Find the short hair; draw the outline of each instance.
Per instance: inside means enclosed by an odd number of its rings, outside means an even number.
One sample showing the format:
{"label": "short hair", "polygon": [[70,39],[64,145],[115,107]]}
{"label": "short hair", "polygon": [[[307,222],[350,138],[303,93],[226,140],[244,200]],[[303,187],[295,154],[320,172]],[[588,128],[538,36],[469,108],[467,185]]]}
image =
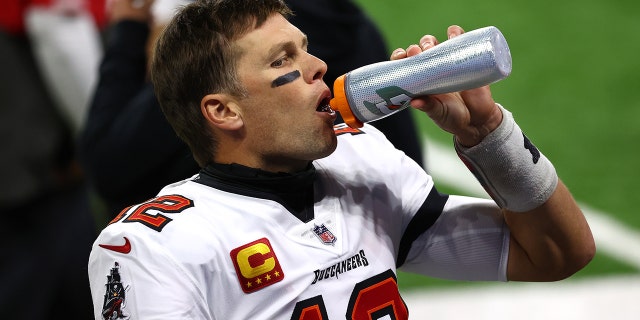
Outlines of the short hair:
{"label": "short hair", "polygon": [[157,98],[163,112],[179,138],[186,142],[200,167],[204,167],[212,161],[217,148],[217,139],[209,129],[200,107],[201,98],[211,93],[225,93],[241,96],[245,95],[244,89],[237,77],[237,61],[242,53],[238,47],[234,45],[234,41],[263,24],[272,14],[280,14],[288,19],[293,13],[282,0],[197,0],[179,10],[163,31],[156,43],[151,65],[151,78]]}

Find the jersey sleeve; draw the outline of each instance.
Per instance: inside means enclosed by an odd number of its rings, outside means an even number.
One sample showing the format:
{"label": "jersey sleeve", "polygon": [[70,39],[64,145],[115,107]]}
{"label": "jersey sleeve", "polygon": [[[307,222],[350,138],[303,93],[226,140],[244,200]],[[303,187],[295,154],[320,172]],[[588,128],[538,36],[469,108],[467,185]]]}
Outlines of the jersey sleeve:
{"label": "jersey sleeve", "polygon": [[202,293],[194,281],[171,257],[158,243],[145,239],[144,243],[132,233],[103,232],[94,244],[90,257],[88,268],[91,291],[96,319],[111,318],[106,316],[126,317],[132,319],[211,319]]}
{"label": "jersey sleeve", "polygon": [[507,281],[506,276],[510,234],[499,207],[491,200],[451,195],[448,199],[439,218],[435,222],[432,227],[418,237],[413,243],[406,262],[400,270],[444,279],[478,281]]}

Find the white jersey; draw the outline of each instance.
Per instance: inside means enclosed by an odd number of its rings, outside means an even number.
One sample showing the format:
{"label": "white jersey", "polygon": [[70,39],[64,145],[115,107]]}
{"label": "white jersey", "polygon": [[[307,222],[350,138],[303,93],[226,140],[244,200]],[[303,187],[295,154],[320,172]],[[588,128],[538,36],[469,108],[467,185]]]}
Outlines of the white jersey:
{"label": "white jersey", "polygon": [[[102,232],[94,244],[89,263],[89,275],[96,319],[122,319],[345,319],[380,319],[390,315],[394,319],[408,319],[408,311],[399,294],[396,277],[396,265],[428,275],[465,279],[504,280],[508,234],[493,202],[461,197],[442,197],[434,191],[432,179],[421,167],[397,150],[373,127],[367,125],[359,131],[337,125],[338,149],[329,157],[314,161],[317,177],[314,183],[314,218],[305,224],[276,201],[218,189],[207,184],[201,174],[166,187],[152,200],[126,209]],[[467,258],[459,253],[472,249],[466,245],[475,245],[483,258],[471,257],[465,266],[457,266]],[[492,241],[476,241],[490,233]],[[482,213],[484,218],[463,218]],[[446,218],[458,213],[462,219]]]}

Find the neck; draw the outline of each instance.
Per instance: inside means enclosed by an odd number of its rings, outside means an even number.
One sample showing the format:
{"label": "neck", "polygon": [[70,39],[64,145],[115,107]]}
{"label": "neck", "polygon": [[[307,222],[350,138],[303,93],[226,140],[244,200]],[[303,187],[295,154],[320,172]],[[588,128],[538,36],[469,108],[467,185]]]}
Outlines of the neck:
{"label": "neck", "polygon": [[316,171],[311,163],[306,168],[295,173],[277,172],[271,172],[253,168],[238,164],[225,164],[213,163],[201,170],[201,178],[197,182],[222,190],[254,197],[268,199],[278,202],[303,222],[310,221],[314,216],[313,212],[314,198],[314,184],[316,177]]}
{"label": "neck", "polygon": [[229,153],[220,152],[218,153],[227,155],[223,157],[217,157],[213,162],[217,164],[229,164],[238,165],[266,172],[277,173],[287,173],[294,174],[305,170],[311,166],[311,161],[305,160],[297,160],[285,159],[281,161],[277,159],[254,158],[248,157],[245,155],[236,157]]}

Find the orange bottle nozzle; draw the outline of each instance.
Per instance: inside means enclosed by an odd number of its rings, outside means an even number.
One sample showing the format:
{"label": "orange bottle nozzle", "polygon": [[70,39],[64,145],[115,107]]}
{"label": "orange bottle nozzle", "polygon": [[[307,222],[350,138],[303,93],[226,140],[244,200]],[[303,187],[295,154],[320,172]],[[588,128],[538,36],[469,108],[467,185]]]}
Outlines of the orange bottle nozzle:
{"label": "orange bottle nozzle", "polygon": [[342,75],[336,79],[334,83],[334,98],[329,102],[331,108],[339,112],[344,121],[349,127],[356,128],[361,128],[363,124],[353,113],[350,107],[346,96],[345,85],[345,75]]}

